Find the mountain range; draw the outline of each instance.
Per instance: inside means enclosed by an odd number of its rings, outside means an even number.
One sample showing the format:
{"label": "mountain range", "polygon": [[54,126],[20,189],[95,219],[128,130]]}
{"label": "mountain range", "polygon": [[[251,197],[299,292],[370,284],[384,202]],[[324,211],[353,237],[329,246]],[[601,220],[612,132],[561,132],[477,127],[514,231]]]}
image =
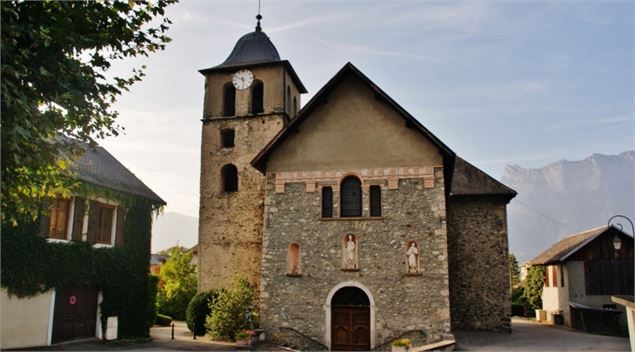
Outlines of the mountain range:
{"label": "mountain range", "polygon": [[[580,161],[561,160],[536,169],[523,168],[517,165],[508,165],[501,179],[503,183],[517,191],[518,195],[508,207],[509,242],[510,252],[515,254],[520,262],[530,260],[564,236],[607,224],[610,217],[620,214],[635,220],[635,151],[629,151],[614,155],[594,154]],[[624,222],[624,231],[630,234],[632,230],[630,224]]]}

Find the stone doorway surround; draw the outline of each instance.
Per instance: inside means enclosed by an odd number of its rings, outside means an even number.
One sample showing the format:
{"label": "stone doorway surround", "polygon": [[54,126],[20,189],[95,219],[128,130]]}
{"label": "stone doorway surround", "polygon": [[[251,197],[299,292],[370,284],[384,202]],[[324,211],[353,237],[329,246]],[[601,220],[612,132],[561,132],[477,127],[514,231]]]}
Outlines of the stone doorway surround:
{"label": "stone doorway surround", "polygon": [[375,346],[375,318],[376,308],[373,296],[368,288],[361,284],[355,281],[346,281],[340,283],[333,287],[327,296],[323,308],[325,312],[325,325],[324,337],[325,345],[331,350],[332,346],[331,335],[331,304],[333,297],[338,290],[345,287],[355,287],[361,289],[368,297],[370,304],[369,306],[370,310],[370,347],[372,350]]}

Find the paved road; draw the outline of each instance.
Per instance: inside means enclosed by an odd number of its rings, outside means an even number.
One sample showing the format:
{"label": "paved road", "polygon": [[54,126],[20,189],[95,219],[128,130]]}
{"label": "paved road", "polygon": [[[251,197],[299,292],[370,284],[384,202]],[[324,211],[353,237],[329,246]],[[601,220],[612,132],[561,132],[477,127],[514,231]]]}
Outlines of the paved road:
{"label": "paved road", "polygon": [[[625,338],[582,333],[567,328],[549,326],[527,320],[514,318],[512,322],[513,332],[509,334],[484,332],[454,332],[457,343],[456,349],[463,351],[629,351],[629,339]],[[96,340],[91,340],[38,348],[35,350],[76,351],[101,351],[105,350],[122,351],[225,351],[236,350],[234,343],[211,342],[207,337],[199,337],[194,341],[184,322],[175,322],[175,340],[171,340],[171,327],[152,327],[151,332],[152,340],[135,342],[123,341],[104,342]],[[268,351],[285,351],[285,349],[272,345],[260,345],[257,350]]]}
{"label": "paved road", "polygon": [[481,332],[454,332],[457,341],[456,350],[465,351],[586,351],[630,351],[628,338],[588,334],[580,332],[564,327],[555,327],[524,319],[512,318],[512,334]]}

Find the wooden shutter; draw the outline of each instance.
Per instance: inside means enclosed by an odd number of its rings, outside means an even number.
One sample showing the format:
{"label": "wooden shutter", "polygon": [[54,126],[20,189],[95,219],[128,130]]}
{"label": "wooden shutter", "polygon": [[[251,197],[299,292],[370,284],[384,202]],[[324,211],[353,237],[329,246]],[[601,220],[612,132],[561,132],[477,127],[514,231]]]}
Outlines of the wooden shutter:
{"label": "wooden shutter", "polygon": [[42,206],[42,210],[41,208],[42,213],[40,216],[40,226],[38,234],[38,236],[45,238],[49,237],[48,236],[50,221],[50,217],[48,216],[49,212],[48,208],[50,204],[50,199],[49,201],[48,199],[43,201]]}
{"label": "wooden shutter", "polygon": [[74,211],[73,215],[72,232],[72,240],[77,241],[82,241],[82,233],[84,220],[85,206],[86,199],[81,197],[75,197]]}
{"label": "wooden shutter", "polygon": [[121,206],[117,206],[117,211],[116,235],[115,244],[118,245],[123,245],[124,243],[124,233],[125,221],[126,213],[127,213],[125,208]]}
{"label": "wooden shutter", "polygon": [[99,230],[99,202],[92,200],[89,201],[88,224],[87,235],[89,243],[93,244],[97,242],[97,234]]}

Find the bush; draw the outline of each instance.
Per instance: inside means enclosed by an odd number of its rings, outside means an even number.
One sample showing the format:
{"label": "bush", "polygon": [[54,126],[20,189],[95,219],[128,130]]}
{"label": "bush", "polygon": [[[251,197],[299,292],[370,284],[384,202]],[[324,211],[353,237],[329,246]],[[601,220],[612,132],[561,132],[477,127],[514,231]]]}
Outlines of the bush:
{"label": "bush", "polygon": [[165,315],[161,314],[157,314],[156,319],[156,324],[162,326],[170,326],[170,325],[172,322],[172,317]]}
{"label": "bush", "polygon": [[211,338],[215,340],[230,340],[235,341],[236,335],[239,331],[253,328],[246,318],[246,312],[252,303],[253,293],[253,287],[244,277],[236,276],[232,281],[228,290],[221,290],[211,306],[211,313],[206,320],[206,328]]}
{"label": "bush", "polygon": [[[218,295],[218,290],[210,290],[196,294],[188,304],[186,312],[186,321],[188,329],[198,335],[204,335],[206,331],[205,326],[205,322],[206,318],[211,312],[210,306]],[[193,330],[195,326],[196,331]]]}
{"label": "bush", "polygon": [[154,325],[157,315],[156,301],[157,299],[158,286],[159,276],[151,274],[149,275],[148,298],[148,303],[147,301],[148,307],[147,312],[148,326]]}

